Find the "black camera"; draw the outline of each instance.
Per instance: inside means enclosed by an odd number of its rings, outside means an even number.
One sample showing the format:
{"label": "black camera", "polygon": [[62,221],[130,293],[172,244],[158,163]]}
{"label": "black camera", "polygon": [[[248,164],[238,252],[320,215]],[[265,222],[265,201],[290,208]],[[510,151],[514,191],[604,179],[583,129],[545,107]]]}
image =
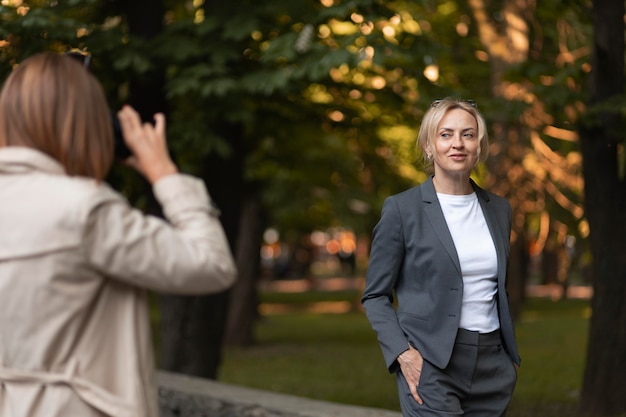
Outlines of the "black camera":
{"label": "black camera", "polygon": [[[124,160],[131,156],[132,153],[125,143],[118,117],[115,112],[111,111],[111,117],[114,136],[114,155],[116,159]],[[81,51],[73,50],[64,54],[80,62],[88,71],[91,71],[91,56],[88,54]]]}
{"label": "black camera", "polygon": [[132,152],[127,146],[124,140],[119,120],[115,113],[111,113],[112,123],[114,135],[114,154],[115,158],[120,160],[124,160],[131,156],[132,156]]}

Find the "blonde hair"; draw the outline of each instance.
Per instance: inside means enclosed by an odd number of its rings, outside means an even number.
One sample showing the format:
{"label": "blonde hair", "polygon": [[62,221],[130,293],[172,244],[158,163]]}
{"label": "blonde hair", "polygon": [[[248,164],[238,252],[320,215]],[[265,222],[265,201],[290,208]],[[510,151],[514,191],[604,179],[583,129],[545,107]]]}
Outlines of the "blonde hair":
{"label": "blonde hair", "polygon": [[434,169],[432,160],[427,158],[425,150],[431,143],[432,139],[436,136],[439,124],[447,112],[454,109],[461,109],[466,111],[472,115],[476,120],[477,124],[477,134],[479,141],[477,152],[477,162],[484,162],[488,155],[488,136],[486,123],[482,115],[478,110],[474,102],[469,100],[464,100],[447,97],[443,99],[434,101],[429,109],[424,116],[419,131],[416,145],[422,150],[425,169],[432,174]]}
{"label": "blonde hair", "polygon": [[84,176],[102,180],[107,175],[113,160],[113,133],[111,116],[101,84],[79,62],[69,57],[47,52],[43,52],[28,58],[9,75],[0,94],[0,146],[22,146],[36,149],[52,157],[62,164],[69,175]]}

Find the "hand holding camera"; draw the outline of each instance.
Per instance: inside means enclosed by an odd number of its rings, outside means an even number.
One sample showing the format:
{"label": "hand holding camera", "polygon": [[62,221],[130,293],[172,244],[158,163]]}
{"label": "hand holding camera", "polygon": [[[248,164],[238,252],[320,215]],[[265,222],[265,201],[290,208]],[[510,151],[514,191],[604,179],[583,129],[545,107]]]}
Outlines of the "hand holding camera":
{"label": "hand holding camera", "polygon": [[[114,137],[114,154],[116,159],[123,162],[137,170],[152,184],[162,177],[178,172],[177,167],[170,158],[165,137],[165,118],[163,114],[159,113],[155,115],[156,126],[149,123],[142,123],[139,115],[132,107],[127,105],[115,114],[111,114]],[[90,72],[91,66],[91,56],[87,53],[77,50],[73,50],[64,54],[80,63]]]}

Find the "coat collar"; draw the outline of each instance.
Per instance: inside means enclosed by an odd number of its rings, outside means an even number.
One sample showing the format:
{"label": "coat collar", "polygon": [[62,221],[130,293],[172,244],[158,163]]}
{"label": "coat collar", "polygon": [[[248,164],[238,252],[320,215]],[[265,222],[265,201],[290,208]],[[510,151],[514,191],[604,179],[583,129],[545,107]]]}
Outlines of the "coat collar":
{"label": "coat collar", "polygon": [[0,173],[5,174],[25,174],[35,172],[43,172],[53,174],[61,175],[65,174],[64,167],[56,160],[40,151],[32,148],[17,146],[0,147]]}

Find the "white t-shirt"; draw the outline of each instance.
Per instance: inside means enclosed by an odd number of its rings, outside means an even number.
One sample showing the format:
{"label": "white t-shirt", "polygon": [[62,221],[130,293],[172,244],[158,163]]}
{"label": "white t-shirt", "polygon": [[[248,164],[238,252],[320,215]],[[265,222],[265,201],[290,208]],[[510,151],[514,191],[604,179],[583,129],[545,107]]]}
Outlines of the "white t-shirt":
{"label": "white t-shirt", "polygon": [[463,280],[463,291],[461,317],[459,327],[464,329],[486,333],[499,329],[496,298],[497,288],[497,256],[494,243],[490,233],[477,197],[475,192],[468,195],[461,195],[437,194],[440,203],[457,252],[461,267]]}

